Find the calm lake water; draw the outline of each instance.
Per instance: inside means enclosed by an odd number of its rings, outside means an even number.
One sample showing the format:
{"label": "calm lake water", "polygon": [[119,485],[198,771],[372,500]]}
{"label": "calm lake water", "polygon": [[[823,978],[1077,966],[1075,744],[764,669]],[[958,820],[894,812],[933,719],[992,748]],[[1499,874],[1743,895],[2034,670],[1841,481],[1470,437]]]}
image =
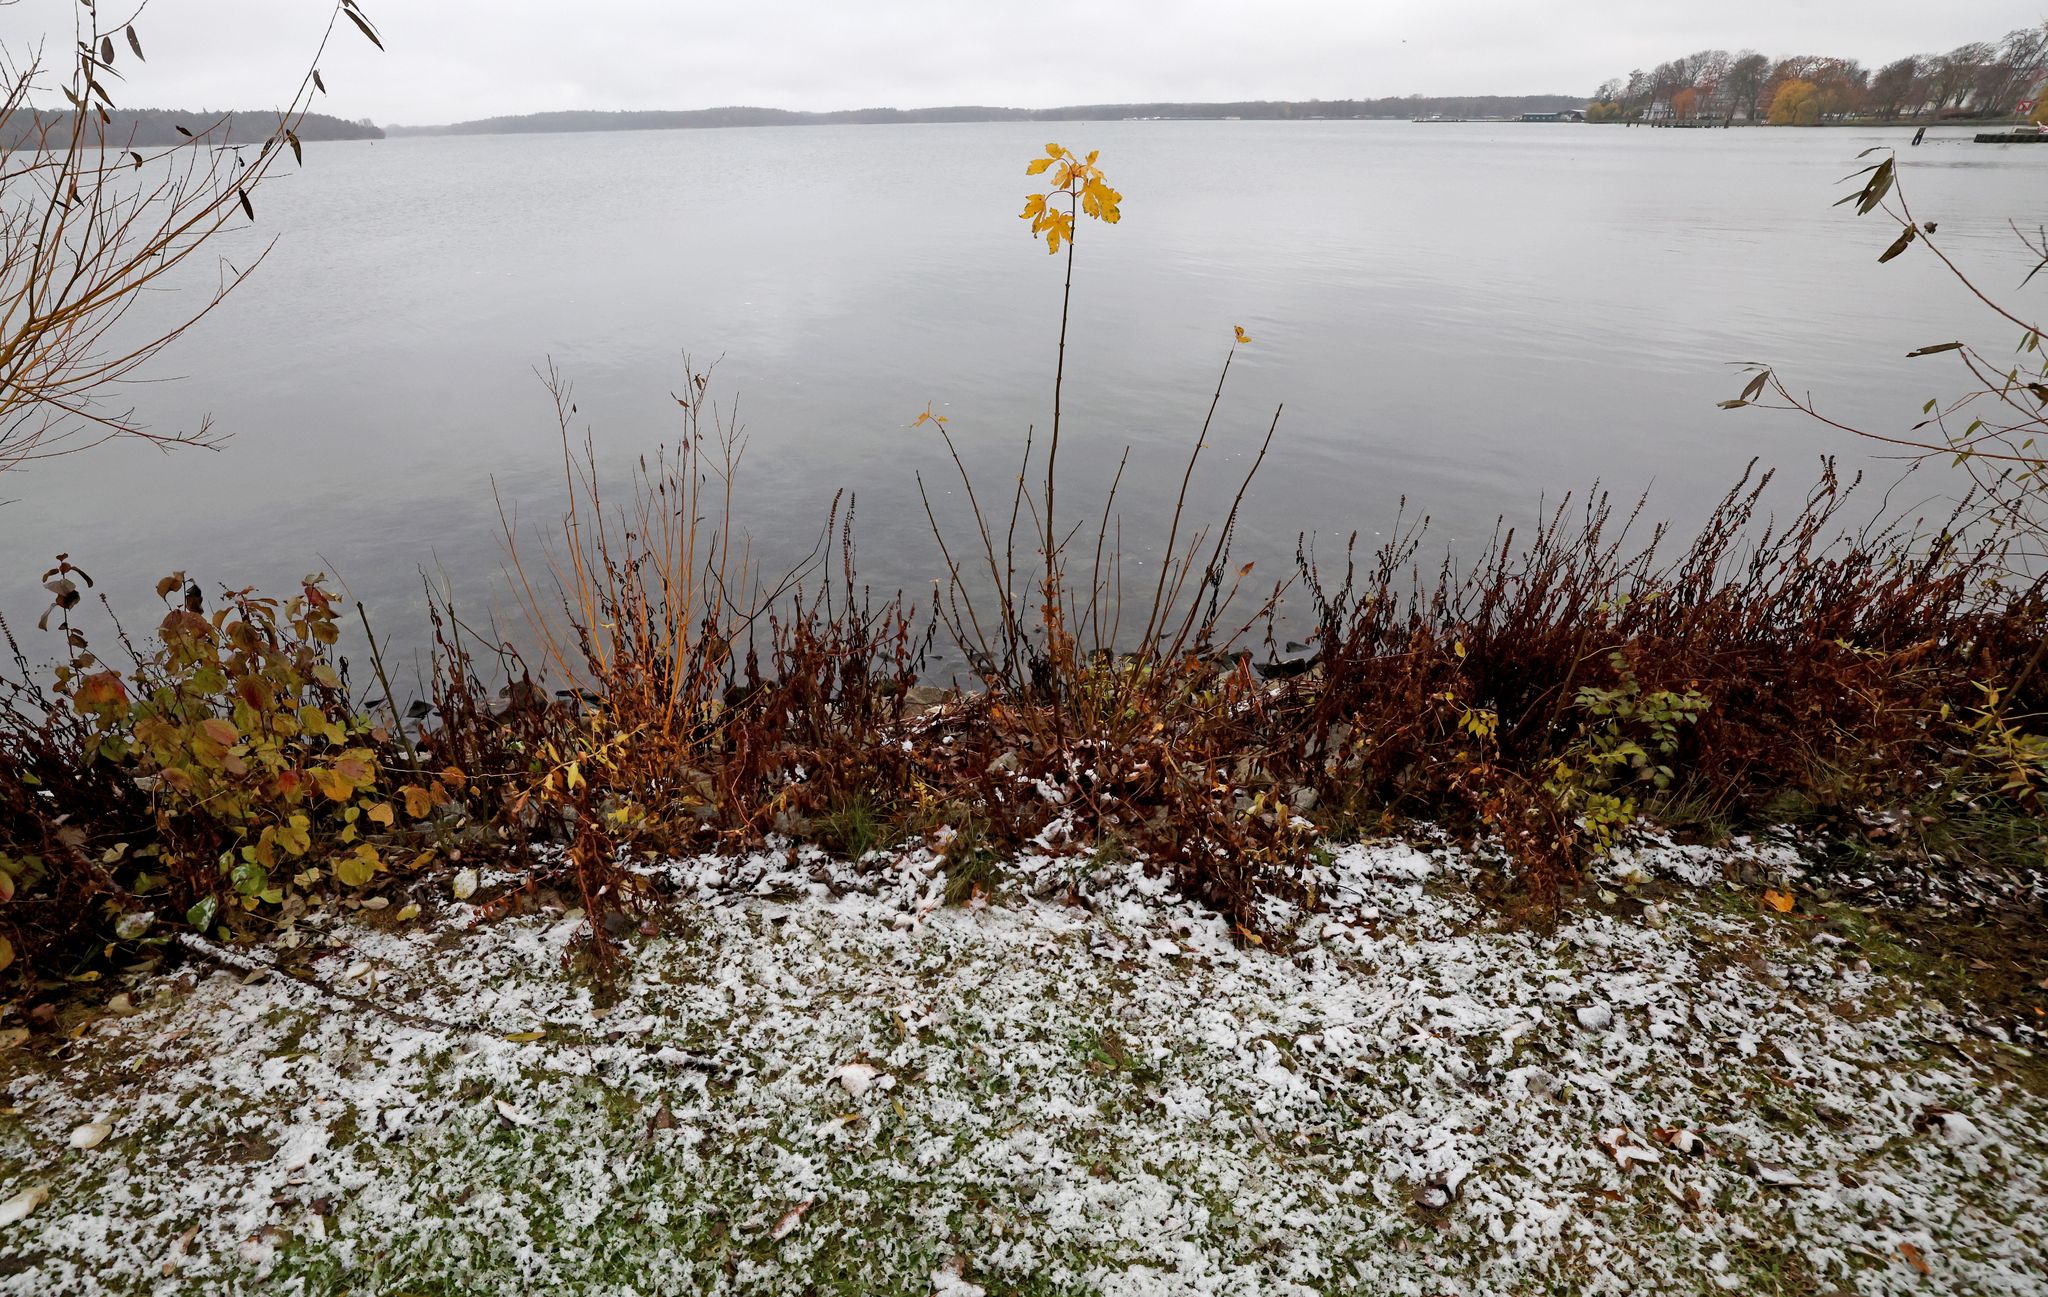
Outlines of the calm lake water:
{"label": "calm lake water", "polygon": [[[960,504],[941,446],[910,420],[931,401],[992,493],[1011,475],[1026,426],[1048,418],[1061,269],[1019,222],[1025,163],[1048,139],[1093,150],[1125,196],[1123,224],[1080,231],[1060,499],[1071,520],[1132,447],[1120,508],[1127,551],[1149,562],[1235,324],[1250,331],[1219,410],[1201,508],[1221,509],[1278,404],[1286,403],[1275,452],[1249,496],[1238,556],[1285,570],[1298,533],[1384,532],[1401,504],[1432,514],[1439,553],[1598,479],[1686,525],[1756,456],[1803,484],[1825,453],[1896,475],[1863,448],[1791,416],[1715,409],[1739,384],[1730,362],[1767,359],[1849,417],[1899,426],[1944,385],[1940,360],[1901,362],[1910,348],[1959,336],[2005,340],[1921,255],[1877,267],[1887,228],[1830,206],[1861,149],[1906,140],[1906,131],[1658,131],[1559,125],[1127,122],[1098,124],[853,127],[398,140],[310,146],[305,167],[258,198],[272,256],[242,291],[128,398],[158,428],[188,426],[208,412],[233,439],[217,454],[111,447],[0,483],[0,606],[33,640],[40,571],[60,549],[87,565],[122,610],[145,616],[157,576],[184,567],[206,582],[283,587],[310,569],[338,574],[401,645],[422,630],[421,568],[501,609],[503,543],[494,491],[528,528],[555,515],[560,445],[536,366],[560,366],[607,460],[621,465],[673,435],[683,353],[719,362],[715,389],[752,434],[738,494],[757,556],[773,561],[806,551],[835,489],[856,493],[862,573],[878,587],[927,589],[939,566],[913,480],[923,470],[946,511]],[[2048,196],[2048,152],[1936,136],[1903,154],[1913,203],[1992,287],[2015,286],[2027,267],[2004,222],[2038,218]]]}

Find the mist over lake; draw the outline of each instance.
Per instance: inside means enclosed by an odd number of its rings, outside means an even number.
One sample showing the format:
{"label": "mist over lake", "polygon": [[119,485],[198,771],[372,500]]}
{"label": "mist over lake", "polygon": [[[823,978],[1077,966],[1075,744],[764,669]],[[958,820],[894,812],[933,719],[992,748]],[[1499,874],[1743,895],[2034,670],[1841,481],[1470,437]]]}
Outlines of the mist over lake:
{"label": "mist over lake", "polygon": [[[1863,148],[1907,143],[1902,130],[1683,131],[1519,124],[1121,122],[776,128],[557,136],[418,138],[308,145],[305,169],[264,189],[260,229],[220,246],[231,261],[277,243],[254,278],[123,397],[163,430],[211,416],[232,438],[217,455],[116,444],[12,478],[0,516],[0,602],[21,629],[42,603],[36,575],[62,550],[93,573],[121,611],[146,617],[156,577],[183,568],[203,582],[281,588],[310,570],[334,573],[402,646],[421,633],[423,564],[481,617],[503,579],[499,503],[521,528],[553,528],[562,476],[559,439],[537,367],[559,367],[606,464],[621,469],[674,435],[687,352],[750,436],[735,496],[756,557],[771,567],[809,553],[835,491],[856,498],[861,577],[880,590],[925,588],[943,573],[916,488],[921,471],[944,522],[965,525],[957,478],[936,437],[911,421],[931,402],[979,479],[1006,496],[1028,425],[1048,423],[1062,268],[1019,222],[1024,162],[1049,140],[1100,151],[1125,196],[1121,225],[1081,230],[1068,367],[1061,511],[1089,516],[1129,445],[1118,514],[1132,572],[1147,571],[1235,325],[1247,329],[1197,482],[1196,515],[1220,513],[1281,402],[1276,446],[1248,496],[1236,554],[1282,575],[1304,530],[1330,548],[1424,512],[1435,516],[1428,553],[1477,543],[1502,513],[1517,523],[1596,479],[1686,527],[1758,457],[1796,491],[1826,454],[1890,480],[1901,467],[1793,415],[1716,409],[1741,384],[1731,362],[1766,360],[1845,417],[1897,428],[1947,379],[1939,358],[1901,366],[1906,350],[1988,330],[1929,257],[1877,266],[1889,231],[1830,205]],[[2015,285],[2028,268],[2006,225],[2048,199],[2048,151],[1981,146],[1940,130],[1900,156],[1914,207],[1991,286]],[[1940,494],[1913,483],[1893,503]]]}

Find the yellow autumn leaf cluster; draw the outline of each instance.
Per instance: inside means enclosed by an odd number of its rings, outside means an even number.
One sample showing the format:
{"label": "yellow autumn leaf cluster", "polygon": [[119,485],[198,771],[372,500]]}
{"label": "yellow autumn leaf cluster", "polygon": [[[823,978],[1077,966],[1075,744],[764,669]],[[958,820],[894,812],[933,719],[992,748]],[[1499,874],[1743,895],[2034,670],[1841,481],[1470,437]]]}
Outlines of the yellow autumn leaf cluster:
{"label": "yellow autumn leaf cluster", "polygon": [[1109,224],[1120,222],[1121,193],[1109,187],[1102,171],[1097,165],[1099,150],[1080,158],[1056,143],[1047,144],[1045,157],[1033,159],[1027,166],[1027,176],[1042,176],[1051,171],[1047,191],[1029,194],[1020,217],[1030,222],[1033,237],[1044,236],[1049,253],[1057,253],[1063,242],[1071,242],[1077,215],[1085,215]]}

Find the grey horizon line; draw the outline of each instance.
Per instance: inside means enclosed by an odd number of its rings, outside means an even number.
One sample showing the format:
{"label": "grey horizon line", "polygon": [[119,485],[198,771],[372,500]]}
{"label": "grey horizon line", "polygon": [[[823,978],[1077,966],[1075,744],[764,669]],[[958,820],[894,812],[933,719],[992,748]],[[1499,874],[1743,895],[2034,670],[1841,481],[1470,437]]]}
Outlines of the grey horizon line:
{"label": "grey horizon line", "polygon": [[1248,98],[1213,100],[1165,99],[1023,107],[993,104],[959,103],[913,107],[877,105],[832,109],[787,109],[764,104],[733,103],[684,108],[568,108],[510,111],[439,123],[378,122],[384,129],[428,130],[552,116],[685,115],[719,112],[766,112],[798,117],[832,117],[866,113],[998,112],[1022,115],[1093,112],[1144,107],[1192,108],[1275,105],[1347,104],[1468,99],[1529,100],[1565,100],[1590,103],[1592,98],[1582,94],[1537,92],[1520,94],[1476,93],[1426,94],[1419,93],[1363,97],[1294,99],[1280,98]]}

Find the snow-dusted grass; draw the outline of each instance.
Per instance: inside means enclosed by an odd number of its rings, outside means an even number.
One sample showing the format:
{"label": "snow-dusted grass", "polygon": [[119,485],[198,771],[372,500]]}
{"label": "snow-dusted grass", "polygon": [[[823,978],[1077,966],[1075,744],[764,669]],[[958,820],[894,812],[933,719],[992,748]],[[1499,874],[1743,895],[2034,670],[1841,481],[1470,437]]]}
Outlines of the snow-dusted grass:
{"label": "snow-dusted grass", "polygon": [[[1105,1293],[2048,1292],[2048,1110],[2031,1057],[1983,1036],[1809,924],[1709,888],[1650,911],[1627,901],[1545,933],[1493,925],[1465,892],[1457,853],[1383,845],[1345,849],[1319,870],[1328,912],[1309,918],[1294,949],[1249,948],[1135,868],[1057,859],[1017,861],[996,904],[947,909],[936,862],[924,851],[850,864],[783,854],[665,866],[685,890],[659,937],[634,941],[629,975],[605,1009],[561,966],[576,919],[548,914],[467,927],[468,907],[388,930],[338,923],[316,987],[282,976],[155,979],[53,1056],[39,1043],[0,1054],[0,1198],[41,1185],[49,1200],[0,1232],[0,1291],[11,1293]],[[113,1132],[94,1149],[69,1146],[74,1127],[104,1117]],[[1077,882],[1086,906],[1052,900]]]}

